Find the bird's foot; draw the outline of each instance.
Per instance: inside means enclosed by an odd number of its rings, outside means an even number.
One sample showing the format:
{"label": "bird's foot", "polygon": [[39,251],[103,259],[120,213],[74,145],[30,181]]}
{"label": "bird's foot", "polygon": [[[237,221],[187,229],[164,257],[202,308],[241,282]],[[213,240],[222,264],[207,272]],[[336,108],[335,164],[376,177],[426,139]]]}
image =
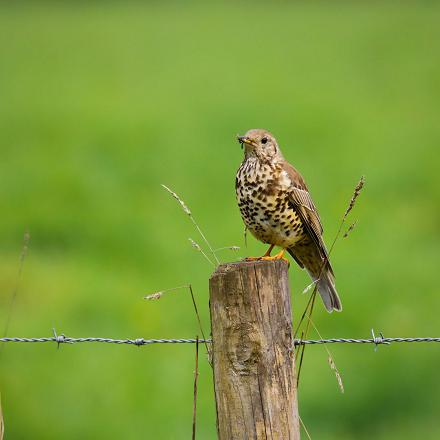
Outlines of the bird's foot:
{"label": "bird's foot", "polygon": [[263,259],[265,257],[248,257],[244,258],[244,261],[259,261]]}
{"label": "bird's foot", "polygon": [[264,256],[260,257],[249,257],[245,258],[245,261],[271,261],[282,260],[286,261],[290,267],[290,263],[288,259],[284,258],[284,254],[285,250],[283,248],[279,253],[273,256],[270,256],[270,252],[267,252]]}
{"label": "bird's foot", "polygon": [[266,252],[262,257],[247,257],[246,256],[245,261],[259,261],[268,257],[270,257],[270,254],[274,246],[275,245],[270,245],[269,249]]}
{"label": "bird's foot", "polygon": [[261,260],[268,261],[272,261],[281,260],[281,259],[287,262],[289,265],[290,267],[290,263],[289,260],[284,257],[284,253],[285,251],[283,248],[280,252],[273,256],[265,256],[261,257]]}

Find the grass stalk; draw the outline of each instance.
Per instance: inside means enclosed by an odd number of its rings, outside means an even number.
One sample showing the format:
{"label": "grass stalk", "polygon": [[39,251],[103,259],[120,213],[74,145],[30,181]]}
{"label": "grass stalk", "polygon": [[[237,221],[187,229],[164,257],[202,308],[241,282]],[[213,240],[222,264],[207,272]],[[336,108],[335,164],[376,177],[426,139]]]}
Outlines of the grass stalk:
{"label": "grass stalk", "polygon": [[[19,262],[19,267],[18,271],[17,280],[12,292],[6,319],[5,328],[4,327],[3,337],[6,337],[9,329],[12,314],[16,300],[22,275],[24,264],[25,259],[27,255],[29,246],[30,236],[29,232],[25,231],[23,238],[23,242]],[[3,350],[4,344],[0,344],[0,358]]]}
{"label": "grass stalk", "polygon": [[195,361],[194,382],[193,407],[192,429],[192,440],[196,440],[196,416],[197,410],[197,396],[198,374],[199,376],[198,369],[198,358],[199,344],[198,335],[196,338],[196,348]]}
{"label": "grass stalk", "polygon": [[162,184],[161,186],[177,200],[181,206],[183,210],[188,216],[193,224],[196,228],[203,240],[205,242],[214,258],[217,264],[221,264],[217,257],[214,250],[207,239],[203,232],[195,220],[193,216],[191,211],[182,199],[173,191],[168,187],[166,185]]}

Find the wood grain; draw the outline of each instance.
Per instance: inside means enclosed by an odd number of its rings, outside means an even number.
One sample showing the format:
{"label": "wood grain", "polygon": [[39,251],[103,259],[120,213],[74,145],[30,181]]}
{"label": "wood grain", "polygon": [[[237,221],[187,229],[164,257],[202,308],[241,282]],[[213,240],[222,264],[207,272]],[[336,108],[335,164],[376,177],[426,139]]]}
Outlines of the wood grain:
{"label": "wood grain", "polygon": [[294,361],[294,353],[292,349],[292,327],[290,293],[288,282],[288,264],[283,261],[267,261],[243,262],[220,265],[210,279],[210,305],[213,345],[213,366],[217,416],[217,431],[220,440],[251,439],[270,439],[295,440],[300,439]]}

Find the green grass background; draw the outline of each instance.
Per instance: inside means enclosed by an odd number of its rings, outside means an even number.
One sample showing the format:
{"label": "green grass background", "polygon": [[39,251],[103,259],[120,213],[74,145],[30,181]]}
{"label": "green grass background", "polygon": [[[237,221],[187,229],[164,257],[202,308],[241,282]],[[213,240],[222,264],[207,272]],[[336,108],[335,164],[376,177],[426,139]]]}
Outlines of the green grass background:
{"label": "green grass background", "polygon": [[[212,268],[188,243],[188,237],[201,240],[179,206],[159,185],[163,182],[180,193],[214,246],[240,245],[239,253],[222,252],[222,261],[263,253],[265,247],[251,239],[244,249],[243,228],[234,197],[234,176],[243,154],[233,136],[259,126],[274,131],[287,157],[305,176],[321,214],[327,243],[332,240],[358,177],[365,173],[367,184],[350,219],[359,223],[349,238],[339,241],[332,256],[345,312],[329,316],[319,304],[314,319],[324,337],[369,337],[371,327],[389,336],[439,336],[440,166],[440,8],[436,2],[348,2],[290,3],[280,1],[264,3],[97,2],[1,3],[0,12],[0,328],[4,328],[11,295],[17,283],[22,237],[27,228],[31,237],[8,334],[12,336],[49,336],[53,327],[70,336],[190,338],[200,334],[187,291],[173,292],[154,303],[141,300],[145,293],[192,282],[206,330],[209,334],[208,281]],[[191,433],[194,347],[187,345],[160,346],[66,345],[4,345],[0,360],[0,388],[8,439],[187,439]],[[439,377],[440,352],[438,346],[413,344],[374,348],[370,346],[330,346],[346,388],[342,396],[322,346],[307,349],[300,387],[300,413],[313,439],[439,439],[440,384]],[[211,369],[201,356],[198,409],[198,439],[215,439],[215,415]],[[309,280],[293,263],[290,270],[295,318],[308,299],[300,293]]]}

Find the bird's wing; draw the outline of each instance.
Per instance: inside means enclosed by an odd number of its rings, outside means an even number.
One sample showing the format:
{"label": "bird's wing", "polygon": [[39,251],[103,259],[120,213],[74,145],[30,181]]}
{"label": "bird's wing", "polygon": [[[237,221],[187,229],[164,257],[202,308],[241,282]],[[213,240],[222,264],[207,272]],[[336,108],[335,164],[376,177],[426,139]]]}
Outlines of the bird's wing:
{"label": "bird's wing", "polygon": [[[305,228],[309,235],[315,243],[320,252],[322,257],[328,259],[328,254],[324,243],[322,237],[323,230],[319,215],[311,197],[305,182],[300,173],[292,166],[289,163],[285,162],[283,166],[284,170],[288,175],[292,183],[290,190],[290,200],[297,212]],[[328,263],[331,270],[330,262]]]}

